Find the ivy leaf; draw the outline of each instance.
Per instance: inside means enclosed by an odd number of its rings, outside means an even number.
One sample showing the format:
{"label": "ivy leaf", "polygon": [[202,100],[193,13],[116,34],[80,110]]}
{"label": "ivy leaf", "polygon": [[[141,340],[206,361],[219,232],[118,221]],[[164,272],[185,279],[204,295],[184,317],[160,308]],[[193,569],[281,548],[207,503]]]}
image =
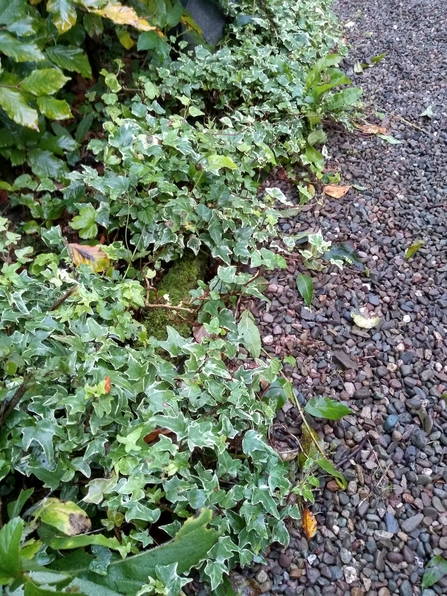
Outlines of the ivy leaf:
{"label": "ivy leaf", "polygon": [[79,48],[75,46],[55,45],[57,46],[46,48],[45,51],[49,59],[58,66],[63,69],[80,73],[85,78],[91,78],[92,76],[91,68],[86,54]]}
{"label": "ivy leaf", "polygon": [[70,108],[68,104],[65,100],[60,100],[50,97],[39,97],[37,100],[37,104],[40,112],[48,118],[54,120],[61,120],[71,118],[73,117]]}
{"label": "ivy leaf", "polygon": [[443,576],[447,575],[447,560],[441,555],[436,555],[427,563],[423,577],[422,582],[422,591],[430,587],[437,583]]}
{"label": "ivy leaf", "polygon": [[217,171],[221,168],[227,168],[231,170],[235,170],[239,168],[229,157],[215,154],[216,155],[211,155],[207,157],[208,163],[206,169],[212,171]]}
{"label": "ivy leaf", "polygon": [[422,246],[424,246],[425,241],[421,239],[416,241],[410,245],[407,249],[405,253],[405,257],[408,261]]}
{"label": "ivy leaf", "polygon": [[308,307],[311,305],[313,297],[314,291],[313,283],[312,279],[309,275],[305,274],[299,274],[296,280],[297,288],[300,294],[303,298],[305,302]]}
{"label": "ivy leaf", "polygon": [[13,579],[18,576],[21,570],[20,555],[20,546],[24,522],[21,518],[16,517],[3,526],[0,532],[0,585],[8,583]]}
{"label": "ivy leaf", "polygon": [[18,124],[37,131],[39,130],[38,125],[38,112],[27,104],[25,97],[21,92],[3,87],[0,87],[0,105],[11,119]]}
{"label": "ivy leaf", "polygon": [[16,62],[37,62],[42,61],[46,58],[36,44],[32,43],[25,43],[16,39],[15,37],[4,31],[0,31],[0,48],[3,53],[11,58]]}
{"label": "ivy leaf", "polygon": [[57,92],[70,79],[62,74],[60,70],[51,68],[36,70],[31,73],[31,74],[21,81],[20,86],[21,89],[30,93],[36,96],[51,95]]}
{"label": "ivy leaf", "polygon": [[343,404],[329,398],[321,397],[316,397],[310,399],[306,404],[304,409],[309,414],[318,418],[325,418],[331,420],[338,420],[344,416],[352,413],[352,410]]}
{"label": "ivy leaf", "polygon": [[259,358],[261,351],[261,339],[259,330],[252,314],[249,310],[245,310],[242,314],[238,326],[238,332],[242,339],[243,344],[253,358]]}
{"label": "ivy leaf", "polygon": [[93,238],[97,235],[98,229],[96,223],[96,211],[93,206],[89,205],[80,209],[79,215],[73,218],[70,225],[72,228],[80,231],[79,234],[81,238],[86,239]]}
{"label": "ivy leaf", "polygon": [[59,34],[63,34],[72,28],[76,23],[77,18],[76,9],[73,3],[69,0],[48,0],[47,7],[48,12],[52,13],[54,22],[58,30]]}

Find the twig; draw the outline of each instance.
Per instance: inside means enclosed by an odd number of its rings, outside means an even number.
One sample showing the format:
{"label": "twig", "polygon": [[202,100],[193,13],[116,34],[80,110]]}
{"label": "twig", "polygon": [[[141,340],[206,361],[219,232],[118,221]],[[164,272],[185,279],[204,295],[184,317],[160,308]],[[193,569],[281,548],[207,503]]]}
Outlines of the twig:
{"label": "twig", "polygon": [[179,306],[175,306],[171,304],[149,304],[151,303],[147,304],[146,305],[147,308],[158,308],[174,310],[178,310],[185,311],[191,313],[195,312],[193,311],[195,310],[188,308]]}
{"label": "twig", "polygon": [[6,420],[12,412],[21,399],[25,393],[28,387],[28,382],[23,382],[17,389],[7,406],[5,401],[2,404],[0,415],[0,429]]}
{"label": "twig", "polygon": [[49,312],[55,310],[66,300],[77,290],[78,286],[76,283],[64,296],[63,296],[49,308]]}
{"label": "twig", "polygon": [[389,114],[388,115],[401,121],[407,125],[416,129],[420,131],[429,136],[432,136],[432,133],[415,124],[396,114],[389,112],[384,112]]}
{"label": "twig", "polygon": [[367,438],[367,435],[365,435],[359,444],[344,458],[337,463],[335,467],[339,468],[341,467],[351,459],[351,458],[356,456],[361,450],[366,442]]}

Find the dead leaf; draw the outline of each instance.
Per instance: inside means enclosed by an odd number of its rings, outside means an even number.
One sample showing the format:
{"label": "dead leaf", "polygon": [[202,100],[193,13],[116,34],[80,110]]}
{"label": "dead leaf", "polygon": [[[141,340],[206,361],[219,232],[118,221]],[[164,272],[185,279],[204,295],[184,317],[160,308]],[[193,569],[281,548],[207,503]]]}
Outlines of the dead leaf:
{"label": "dead leaf", "polygon": [[355,311],[351,311],[351,316],[355,324],[359,327],[365,329],[371,329],[379,324],[381,320],[379,316],[374,316],[364,315],[360,313]]}
{"label": "dead leaf", "polygon": [[386,134],[388,130],[384,127],[367,123],[363,124],[364,125],[355,124],[355,126],[365,134]]}
{"label": "dead leaf", "polygon": [[324,194],[325,194],[334,198],[340,198],[344,196],[349,190],[352,187],[348,185],[344,186],[330,185],[326,185],[323,189]]}
{"label": "dead leaf", "polygon": [[275,424],[270,427],[268,435],[269,443],[283,461],[290,461],[296,458],[299,452],[299,443],[296,437],[289,431],[285,425],[281,424]]}
{"label": "dead leaf", "polygon": [[152,431],[144,437],[144,441],[149,444],[154,442],[158,439],[160,435],[164,435],[166,436],[174,433],[173,432],[173,431],[169,429],[163,428],[157,428]]}
{"label": "dead leaf", "polygon": [[87,9],[91,12],[111,20],[118,25],[130,25],[141,31],[146,31],[157,30],[157,27],[150,25],[150,23],[144,19],[139,17],[133,8],[121,4],[112,0],[100,9]]}
{"label": "dead leaf", "polygon": [[197,343],[202,343],[203,339],[207,337],[210,337],[210,335],[205,329],[203,325],[196,324],[198,325],[194,325],[192,329],[194,338]]}
{"label": "dead leaf", "polygon": [[308,508],[304,508],[302,515],[302,525],[305,535],[308,540],[314,537],[317,531],[317,523],[316,519],[314,515]]}
{"label": "dead leaf", "polygon": [[110,266],[110,261],[107,255],[103,251],[100,246],[95,246],[83,245],[72,243],[67,245],[73,263],[76,267],[82,264],[89,266],[95,273],[101,272],[107,270]]}
{"label": "dead leaf", "polygon": [[104,389],[107,395],[108,393],[109,395],[111,388],[111,381],[110,376],[106,376],[105,378],[104,385]]}

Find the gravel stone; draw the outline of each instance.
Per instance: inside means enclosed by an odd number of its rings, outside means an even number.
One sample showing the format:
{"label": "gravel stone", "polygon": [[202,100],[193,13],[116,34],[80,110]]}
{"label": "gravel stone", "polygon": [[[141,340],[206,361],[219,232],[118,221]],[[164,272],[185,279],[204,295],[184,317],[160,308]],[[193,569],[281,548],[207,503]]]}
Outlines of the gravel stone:
{"label": "gravel stone", "polygon": [[421,523],[423,519],[424,515],[421,513],[410,517],[405,520],[401,522],[401,527],[404,532],[409,533],[413,532]]}

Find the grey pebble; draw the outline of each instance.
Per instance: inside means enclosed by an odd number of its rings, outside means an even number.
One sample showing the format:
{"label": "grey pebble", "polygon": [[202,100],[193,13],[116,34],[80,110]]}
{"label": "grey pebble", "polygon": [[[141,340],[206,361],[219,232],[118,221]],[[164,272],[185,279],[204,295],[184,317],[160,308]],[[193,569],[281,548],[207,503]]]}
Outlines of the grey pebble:
{"label": "grey pebble", "polygon": [[413,532],[421,523],[424,517],[425,516],[421,513],[410,517],[405,520],[401,521],[401,528],[404,532],[409,533]]}

